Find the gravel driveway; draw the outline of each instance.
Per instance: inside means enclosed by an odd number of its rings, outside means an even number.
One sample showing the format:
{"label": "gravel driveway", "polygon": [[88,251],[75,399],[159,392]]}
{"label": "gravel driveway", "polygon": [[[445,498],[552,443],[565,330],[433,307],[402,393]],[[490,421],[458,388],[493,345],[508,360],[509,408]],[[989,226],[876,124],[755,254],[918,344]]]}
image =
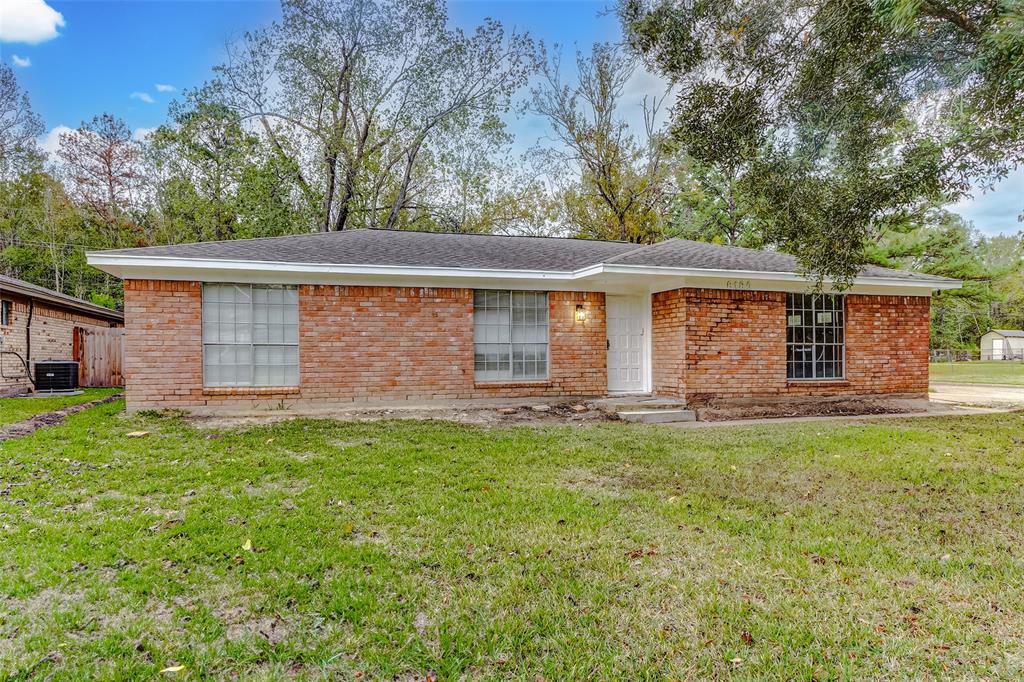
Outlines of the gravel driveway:
{"label": "gravel driveway", "polygon": [[934,402],[991,407],[1024,407],[1024,386],[985,384],[932,383],[930,387],[931,391],[929,397]]}

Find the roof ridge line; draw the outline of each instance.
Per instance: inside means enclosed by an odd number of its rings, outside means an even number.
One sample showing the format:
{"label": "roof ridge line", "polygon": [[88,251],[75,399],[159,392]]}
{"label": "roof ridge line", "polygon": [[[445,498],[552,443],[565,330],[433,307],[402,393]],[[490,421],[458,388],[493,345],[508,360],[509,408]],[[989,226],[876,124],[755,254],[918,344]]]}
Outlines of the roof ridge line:
{"label": "roof ridge line", "polygon": [[643,244],[639,245],[635,248],[617,255],[613,258],[608,260],[602,261],[602,263],[612,263],[621,258],[640,252],[658,245],[667,243],[673,241],[679,241],[679,237],[670,237],[669,239],[651,244]]}

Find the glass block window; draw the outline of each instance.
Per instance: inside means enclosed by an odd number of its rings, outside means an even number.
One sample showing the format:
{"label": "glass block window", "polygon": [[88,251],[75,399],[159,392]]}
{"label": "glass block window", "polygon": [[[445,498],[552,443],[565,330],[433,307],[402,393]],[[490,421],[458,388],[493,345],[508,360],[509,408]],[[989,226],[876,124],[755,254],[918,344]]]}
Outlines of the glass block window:
{"label": "glass block window", "polygon": [[490,290],[475,290],[474,295],[474,342],[475,377],[477,381],[525,380],[547,379],[548,374],[548,296],[546,292]]}
{"label": "glass block window", "polygon": [[299,382],[298,339],[298,292],[295,286],[208,283],[203,286],[203,343],[204,386],[297,386]]}
{"label": "glass block window", "polygon": [[789,293],[787,299],[787,378],[801,380],[842,379],[845,375],[845,344],[844,325],[845,319],[844,298],[840,295],[816,294],[799,294]]}

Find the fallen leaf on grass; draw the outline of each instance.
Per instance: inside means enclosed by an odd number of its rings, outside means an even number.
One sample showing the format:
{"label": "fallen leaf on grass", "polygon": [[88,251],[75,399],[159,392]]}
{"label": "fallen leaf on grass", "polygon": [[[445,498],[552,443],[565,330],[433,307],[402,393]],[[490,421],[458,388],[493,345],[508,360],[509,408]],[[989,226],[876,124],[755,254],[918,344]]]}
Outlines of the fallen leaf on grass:
{"label": "fallen leaf on grass", "polygon": [[247,540],[243,543],[242,548],[244,551],[253,551],[253,548],[252,543],[250,539],[245,539]]}
{"label": "fallen leaf on grass", "polygon": [[184,521],[179,518],[173,518],[171,519],[166,519],[153,525],[148,528],[151,532],[157,532],[161,530],[167,529],[182,523]]}
{"label": "fallen leaf on grass", "polygon": [[659,553],[655,547],[651,547],[645,550],[643,549],[637,549],[630,551],[626,553],[626,557],[631,559],[635,559],[640,558],[646,556],[655,556]]}
{"label": "fallen leaf on grass", "polygon": [[160,670],[160,673],[176,673],[181,671],[185,669],[185,665],[173,665],[175,666],[170,666]]}
{"label": "fallen leaf on grass", "polygon": [[134,431],[126,433],[126,437],[132,438],[136,438],[148,436],[150,432],[146,431]]}

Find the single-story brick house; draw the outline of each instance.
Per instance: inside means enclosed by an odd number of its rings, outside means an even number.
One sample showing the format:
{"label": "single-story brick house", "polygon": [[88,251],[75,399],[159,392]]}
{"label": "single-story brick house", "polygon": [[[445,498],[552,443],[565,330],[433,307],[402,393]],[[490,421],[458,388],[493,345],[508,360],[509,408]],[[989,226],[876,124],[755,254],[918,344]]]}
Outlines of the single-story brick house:
{"label": "single-story brick house", "polygon": [[99,330],[122,327],[124,314],[56,291],[7,276],[0,276],[0,395],[5,396],[27,392],[33,387],[29,376],[34,376],[35,363],[44,360],[72,360],[75,354],[74,344],[77,330]]}
{"label": "single-story brick house", "polygon": [[600,396],[619,393],[648,393],[697,403],[730,399],[927,393],[929,306],[931,290],[959,287],[956,280],[867,266],[845,292],[813,295],[793,256],[675,239],[652,245],[573,239],[370,230],[342,232],[89,253],[90,264],[124,279],[126,327],[125,371],[128,409],[178,407],[208,411],[241,407],[494,397]]}

